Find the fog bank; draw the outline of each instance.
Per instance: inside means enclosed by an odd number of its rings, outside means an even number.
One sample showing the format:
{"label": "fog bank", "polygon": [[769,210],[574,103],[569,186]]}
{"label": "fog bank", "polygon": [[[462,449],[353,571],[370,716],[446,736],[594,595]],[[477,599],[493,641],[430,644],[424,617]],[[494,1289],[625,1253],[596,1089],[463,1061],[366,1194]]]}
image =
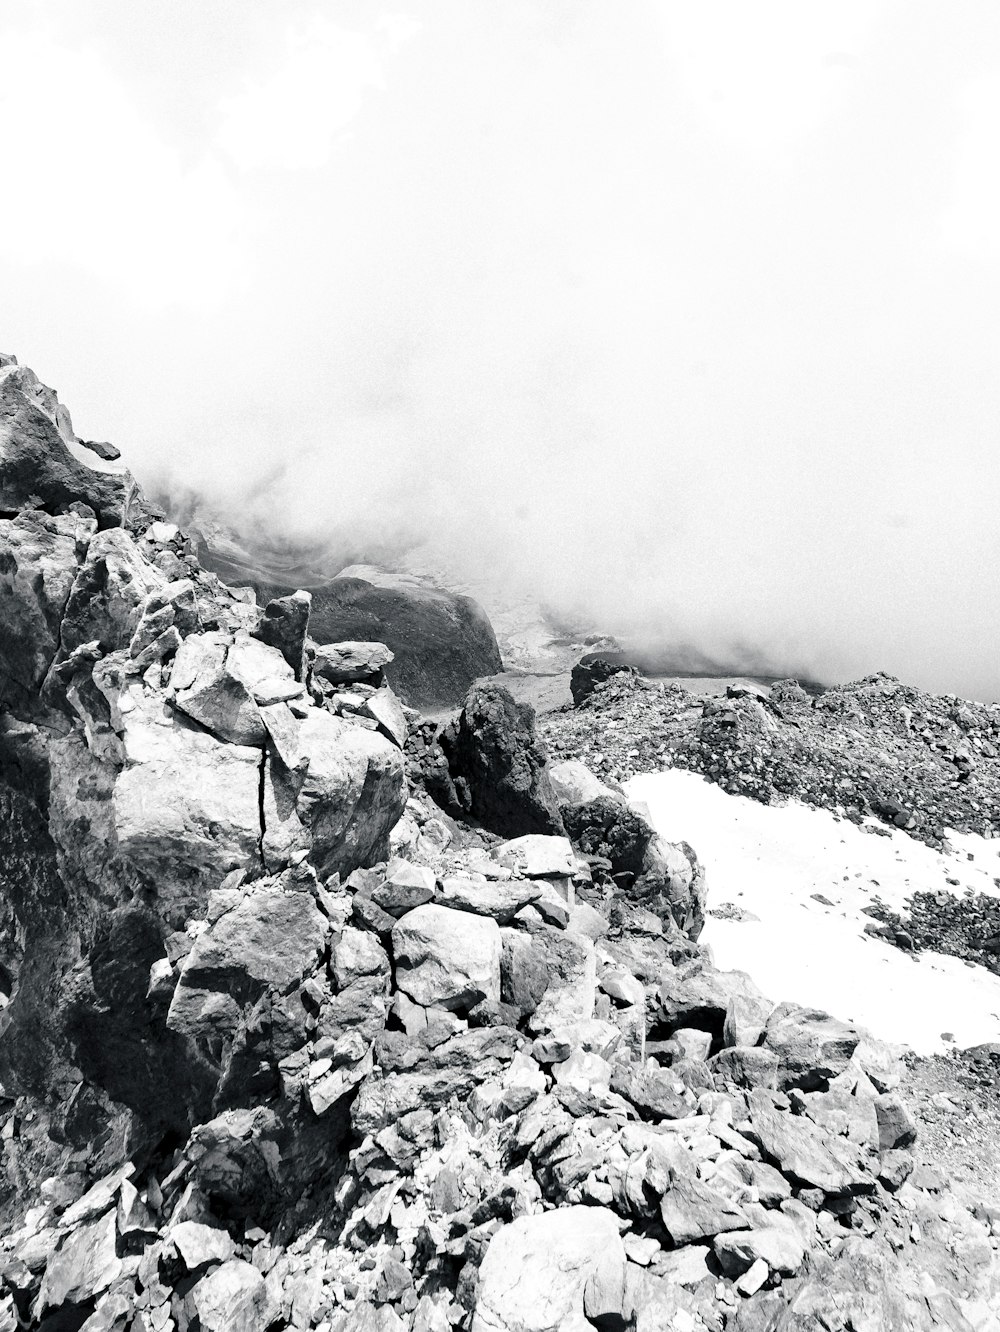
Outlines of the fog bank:
{"label": "fog bank", "polygon": [[521,590],[596,627],[837,680],[882,668],[926,687],[988,699],[1000,696],[1000,632],[997,627],[1000,380],[1000,10],[987,3],[613,3],[609,0],[404,0],[399,4],[179,0],[158,10],[117,0],[14,1],[0,17],[7,204],[0,219],[0,343],[60,390],[81,436],[113,439],[146,487],[191,496],[242,529],[362,556],[416,548],[461,579]]}

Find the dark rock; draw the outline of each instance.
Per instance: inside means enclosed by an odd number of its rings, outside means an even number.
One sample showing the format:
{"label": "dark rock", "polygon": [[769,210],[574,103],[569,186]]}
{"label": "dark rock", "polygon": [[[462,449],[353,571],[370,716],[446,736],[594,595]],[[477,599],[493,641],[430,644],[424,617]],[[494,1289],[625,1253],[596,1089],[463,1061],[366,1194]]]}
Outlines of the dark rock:
{"label": "dark rock", "polygon": [[309,592],[299,589],[287,595],[269,601],[265,607],[262,618],[254,634],[263,642],[280,650],[294,672],[297,682],[305,679],[305,642],[309,624],[312,597]]}
{"label": "dark rock", "polygon": [[573,668],[571,673],[570,688],[574,705],[577,706],[593,692],[597,685],[617,674],[627,674],[639,679],[640,673],[635,666],[607,659],[599,654],[587,654]]}
{"label": "dark rock", "polygon": [[[455,594],[409,576],[393,574],[370,566],[360,566],[312,589],[312,635],[323,642],[376,641],[385,644],[395,656],[384,668],[386,678],[404,703],[424,708],[456,706],[476,679],[497,674],[504,668],[494,633],[485,612],[472,598]],[[254,577],[253,584],[261,601],[289,590]]]}
{"label": "dark rock", "polygon": [[565,830],[546,768],[547,753],[536,737],[534,712],[530,705],[517,703],[503,686],[491,683],[474,686],[467,696],[460,718],[441,733],[440,744],[447,761],[450,776],[448,792],[432,791],[436,799],[444,795],[445,807],[472,816],[491,831],[511,838],[533,833],[559,835]]}

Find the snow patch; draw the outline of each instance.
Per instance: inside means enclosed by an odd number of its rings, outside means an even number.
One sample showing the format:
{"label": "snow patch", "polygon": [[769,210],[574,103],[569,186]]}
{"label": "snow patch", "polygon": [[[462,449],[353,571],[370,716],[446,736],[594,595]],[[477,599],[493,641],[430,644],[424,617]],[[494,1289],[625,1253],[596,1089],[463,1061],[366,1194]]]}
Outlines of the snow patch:
{"label": "snow patch", "polygon": [[[949,1049],[941,1034],[950,1033],[960,1048],[1000,1039],[1000,976],[959,959],[927,951],[915,957],[862,932],[872,918],[862,913],[876,896],[899,911],[916,891],[947,892],[958,897],[967,889],[1000,897],[994,878],[1000,874],[1000,841],[949,833],[954,851],[941,855],[897,830],[886,836],[870,834],[847,820],[793,801],[772,807],[726,793],[697,774],[672,770],[637,776],[625,785],[630,799],[647,805],[655,828],[670,841],[688,840],[707,869],[710,911],[728,901],[758,919],[726,920],[709,916],[702,936],[722,969],[746,969],[769,998],[813,1005],[864,1027],[881,1039],[907,1044],[922,1055]],[[818,892],[833,905],[814,900]]]}

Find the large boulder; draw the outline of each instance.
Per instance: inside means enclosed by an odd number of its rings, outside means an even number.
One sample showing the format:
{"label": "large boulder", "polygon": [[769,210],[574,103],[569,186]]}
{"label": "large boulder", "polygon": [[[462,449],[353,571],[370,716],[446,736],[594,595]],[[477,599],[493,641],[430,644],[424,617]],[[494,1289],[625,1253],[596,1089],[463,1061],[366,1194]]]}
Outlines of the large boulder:
{"label": "large boulder", "polygon": [[[363,564],[346,568],[333,580],[309,584],[312,596],[310,634],[318,643],[369,642],[384,644],[394,656],[384,663],[385,678],[404,702],[415,707],[434,708],[457,706],[475,679],[503,671],[503,663],[492,626],[484,610],[471,598],[442,589],[425,580]],[[296,590],[277,581],[261,561],[255,570],[252,561],[239,569],[241,581],[249,579],[261,603],[283,597]],[[206,551],[202,559],[225,576],[229,569],[226,559]]]}
{"label": "large boulder", "polygon": [[474,915],[435,904],[425,904],[415,908],[399,919],[392,930],[396,984],[412,1001],[421,1005],[464,1011],[484,1000],[499,1001],[502,936],[497,922],[489,917]]}
{"label": "large boulder", "polygon": [[444,729],[438,740],[446,759],[450,778],[444,780],[444,790],[436,789],[431,793],[454,812],[472,816],[490,830],[510,838],[532,833],[560,835],[565,831],[547,769],[547,752],[535,733],[535,714],[529,704],[517,703],[506,688],[494,682],[475,685],[469,692],[459,719]]}
{"label": "large boulder", "polygon": [[[626,1291],[626,1257],[615,1214],[604,1207],[571,1206],[533,1216],[523,1216],[498,1231],[492,1238],[480,1268],[478,1297],[472,1323],[472,1332],[584,1332],[590,1325],[586,1314],[618,1317],[622,1326],[627,1320],[622,1317]],[[595,1307],[599,1293],[616,1287],[619,1301],[617,1309]]]}
{"label": "large boulder", "polygon": [[[657,834],[647,819],[618,795],[609,791],[583,803],[563,803],[561,812],[568,833],[579,850],[586,855],[603,857],[610,861],[612,874],[632,876],[631,896],[693,939],[697,939],[703,927],[707,891],[704,872],[693,850],[687,843],[672,844]],[[567,783],[561,773],[559,779],[561,789],[566,790]],[[576,786],[590,789],[577,781]]]}
{"label": "large boulder", "polygon": [[402,816],[407,799],[403,760],[399,748],[381,735],[350,724],[318,708],[309,708],[301,719],[291,719],[295,745],[302,757],[301,765],[291,770],[273,742],[268,745],[263,787],[263,856],[269,869],[278,868],[302,851],[307,851],[322,878],[337,872],[346,877],[353,869],[387,859],[389,833]]}

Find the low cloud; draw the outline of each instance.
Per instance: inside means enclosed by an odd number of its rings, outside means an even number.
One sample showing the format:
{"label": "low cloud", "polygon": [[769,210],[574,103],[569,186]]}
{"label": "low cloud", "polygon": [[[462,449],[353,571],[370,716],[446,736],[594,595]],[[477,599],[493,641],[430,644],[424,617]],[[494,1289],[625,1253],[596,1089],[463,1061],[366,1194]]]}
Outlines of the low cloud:
{"label": "low cloud", "polygon": [[178,3],[166,18],[114,0],[14,7],[1,25],[8,203],[0,223],[4,345],[59,388],[82,435],[115,440],[144,484],[191,496],[241,529],[358,555],[416,548],[463,580],[485,580],[640,640],[837,680],[882,668],[929,687],[991,699],[1000,695],[996,603],[1000,307],[1000,196],[986,187],[1000,143],[991,109],[1000,83],[1000,35],[993,7],[968,7],[959,26],[933,4],[818,7],[729,5],[417,2],[398,11],[360,2],[342,6]]}

